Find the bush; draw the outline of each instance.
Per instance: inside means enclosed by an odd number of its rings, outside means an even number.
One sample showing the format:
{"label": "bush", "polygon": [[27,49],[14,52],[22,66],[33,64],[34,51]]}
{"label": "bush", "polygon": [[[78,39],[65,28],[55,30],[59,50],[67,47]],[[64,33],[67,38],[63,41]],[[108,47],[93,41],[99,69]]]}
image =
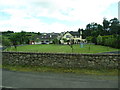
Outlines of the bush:
{"label": "bush", "polygon": [[98,36],[97,39],[97,44],[104,45],[105,46],[109,46],[115,48],[120,48],[120,35],[110,35],[106,36]]}
{"label": "bush", "polygon": [[87,37],[86,38],[87,42],[90,43],[92,42],[93,37],[91,36]]}
{"label": "bush", "polygon": [[56,37],[53,41],[53,44],[59,44],[59,41]]}
{"label": "bush", "polygon": [[2,36],[2,45],[6,47],[10,46],[11,44],[10,40],[6,37],[4,36]]}
{"label": "bush", "polygon": [[102,36],[99,35],[97,38],[97,44],[102,44]]}

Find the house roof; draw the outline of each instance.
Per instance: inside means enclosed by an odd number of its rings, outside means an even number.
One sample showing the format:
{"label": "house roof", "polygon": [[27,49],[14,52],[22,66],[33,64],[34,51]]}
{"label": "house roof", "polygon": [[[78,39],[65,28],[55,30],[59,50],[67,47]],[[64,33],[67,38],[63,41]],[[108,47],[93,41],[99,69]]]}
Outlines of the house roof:
{"label": "house roof", "polygon": [[69,33],[73,36],[79,36],[80,35],[79,32],[75,31],[70,31]]}
{"label": "house roof", "polygon": [[39,35],[35,36],[35,39],[39,38],[41,40],[53,39],[57,37],[59,34],[60,33],[41,33],[41,35]]}

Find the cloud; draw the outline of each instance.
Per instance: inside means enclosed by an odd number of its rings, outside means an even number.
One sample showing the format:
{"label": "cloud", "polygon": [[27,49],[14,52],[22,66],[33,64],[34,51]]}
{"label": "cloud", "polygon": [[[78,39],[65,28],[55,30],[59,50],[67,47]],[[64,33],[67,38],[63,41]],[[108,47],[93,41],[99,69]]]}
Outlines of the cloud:
{"label": "cloud", "polygon": [[[111,9],[112,6],[112,8],[116,8],[115,6],[118,2],[119,0],[78,0],[18,0],[0,0],[0,12],[4,12],[6,15],[0,17],[4,17],[0,23],[0,27],[2,31],[10,30],[19,31],[23,30],[27,31],[46,32],[59,32],[71,30],[75,31],[76,30],[80,27],[81,28],[85,28],[86,24],[93,22],[102,23],[103,17],[109,18],[116,17],[117,15],[115,9]],[[111,14],[114,12],[115,12],[115,14]],[[7,14],[9,15],[11,16],[7,16]]]}
{"label": "cloud", "polygon": [[11,16],[9,13],[3,12],[1,10],[0,15],[0,20],[9,20]]}

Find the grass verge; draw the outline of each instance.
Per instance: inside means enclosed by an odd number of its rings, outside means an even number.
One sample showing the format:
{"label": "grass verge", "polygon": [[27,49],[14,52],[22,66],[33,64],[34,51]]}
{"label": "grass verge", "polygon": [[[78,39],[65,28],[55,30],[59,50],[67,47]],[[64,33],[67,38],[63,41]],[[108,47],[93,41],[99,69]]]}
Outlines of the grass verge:
{"label": "grass verge", "polygon": [[24,66],[17,66],[3,65],[2,68],[5,69],[6,69],[14,71],[30,72],[48,72],[63,73],[73,73],[77,74],[92,75],[109,75],[113,76],[116,75],[114,76],[118,75],[118,70],[116,69],[103,70],[101,69],[102,70],[88,69],[74,69],[60,68],[45,67],[41,67],[35,66],[37,67],[33,66],[35,67],[26,66],[22,67]]}

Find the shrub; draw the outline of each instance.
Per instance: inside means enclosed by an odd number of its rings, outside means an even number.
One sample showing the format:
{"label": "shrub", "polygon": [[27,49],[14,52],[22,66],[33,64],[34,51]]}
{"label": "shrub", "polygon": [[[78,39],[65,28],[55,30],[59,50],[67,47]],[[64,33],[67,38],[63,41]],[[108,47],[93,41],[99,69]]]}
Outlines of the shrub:
{"label": "shrub", "polygon": [[115,48],[120,48],[120,35],[115,35],[101,36],[99,35],[97,38],[97,44],[104,45],[105,46],[109,46]]}
{"label": "shrub", "polygon": [[97,38],[97,44],[102,44],[102,36],[99,35]]}

